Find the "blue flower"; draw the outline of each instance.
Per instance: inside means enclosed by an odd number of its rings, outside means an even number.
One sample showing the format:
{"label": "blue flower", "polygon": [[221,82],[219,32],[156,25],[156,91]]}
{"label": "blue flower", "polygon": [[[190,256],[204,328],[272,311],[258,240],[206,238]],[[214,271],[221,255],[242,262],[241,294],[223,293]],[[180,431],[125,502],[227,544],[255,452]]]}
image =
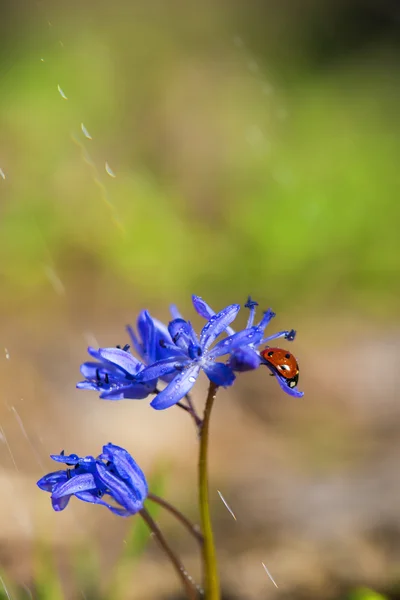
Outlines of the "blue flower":
{"label": "blue flower", "polygon": [[[286,379],[282,376],[260,356],[258,348],[275,339],[283,338],[289,341],[294,341],[296,334],[295,330],[284,330],[270,336],[264,337],[264,332],[269,323],[276,315],[270,308],[264,312],[262,319],[257,325],[254,325],[255,315],[258,304],[249,297],[245,306],[250,312],[245,331],[250,329],[255,331],[254,337],[247,345],[242,344],[232,351],[227,365],[234,371],[241,372],[256,369],[262,364],[268,367],[276,377],[277,380],[282,389],[291,396],[301,397],[305,394],[294,388],[289,387]],[[209,305],[201,298],[197,296],[193,296],[193,303],[196,310],[203,318],[210,319],[215,313]],[[227,328],[227,332],[233,335],[235,331],[231,328]]]}
{"label": "blue flower", "polygon": [[198,337],[190,323],[179,317],[170,322],[168,329],[172,344],[163,343],[164,350],[170,352],[170,356],[160,360],[143,370],[138,377],[141,382],[152,380],[174,374],[172,381],[154,399],[151,403],[152,407],[158,410],[165,409],[179,402],[192,388],[201,370],[205,372],[209,379],[218,386],[231,386],[235,378],[234,372],[230,366],[216,361],[219,357],[230,353],[242,345],[249,344],[257,333],[253,328],[235,333],[220,341],[211,349],[212,345],[219,336],[228,329],[240,309],[240,305],[234,304],[227,307],[216,314],[211,315]]}
{"label": "blue flower", "polygon": [[[73,454],[65,456],[63,452],[58,455],[51,455],[52,459],[73,468],[50,473],[39,480],[37,484],[40,489],[51,492],[52,505],[55,511],[60,511],[66,508],[71,497],[74,496],[83,501],[105,506],[114,513],[121,516],[132,516],[143,508],[143,503],[148,494],[148,487],[144,474],[129,453],[121,447],[109,443],[103,446],[103,452],[96,458],[89,456],[83,458]],[[109,496],[117,506],[110,504],[102,498]]]}
{"label": "blue flower", "polygon": [[[127,326],[127,330],[130,336],[133,346],[137,353],[143,361],[145,365],[150,365],[157,361],[176,355],[180,355],[180,351],[179,347],[174,347],[167,325],[156,319],[150,316],[148,311],[144,310],[139,313],[137,320],[137,335],[131,326]],[[170,309],[173,318],[180,318],[180,314],[174,305]],[[171,379],[168,375],[163,378],[167,381]]]}
{"label": "blue flower", "polygon": [[118,348],[100,348],[98,351],[91,347],[88,348],[88,353],[98,362],[92,361],[86,362],[82,364],[80,370],[86,381],[79,382],[76,387],[80,389],[90,389],[100,392],[100,398],[111,400],[119,400],[124,398],[131,399],[142,399],[155,392],[157,380],[142,382],[138,380],[138,375],[144,369],[145,365],[130,354],[128,345],[124,349]]}

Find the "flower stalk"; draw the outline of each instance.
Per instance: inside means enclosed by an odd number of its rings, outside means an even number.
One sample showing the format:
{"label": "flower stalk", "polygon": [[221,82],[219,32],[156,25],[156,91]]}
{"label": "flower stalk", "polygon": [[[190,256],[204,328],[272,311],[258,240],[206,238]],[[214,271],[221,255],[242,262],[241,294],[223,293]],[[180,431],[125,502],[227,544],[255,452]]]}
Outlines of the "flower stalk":
{"label": "flower stalk", "polygon": [[148,493],[147,499],[157,504],[162,507],[173,515],[189,532],[198,542],[202,547],[203,541],[203,536],[198,528],[184,515],[175,507],[168,502],[162,498],[154,494]]}
{"label": "flower stalk", "polygon": [[144,507],[139,513],[153,533],[159,544],[170,560],[178,576],[181,581],[188,600],[198,600],[198,593],[197,588],[193,581],[174,552],[169,545],[163,535],[157,524],[146,509]]}
{"label": "flower stalk", "polygon": [[206,600],[220,600],[220,590],[217,561],[210,512],[208,482],[208,458],[209,428],[211,412],[218,388],[216,384],[210,382],[205,408],[203,422],[200,437],[200,446],[198,470],[199,501],[201,525],[204,539],[203,548],[203,558],[204,578],[205,596]]}

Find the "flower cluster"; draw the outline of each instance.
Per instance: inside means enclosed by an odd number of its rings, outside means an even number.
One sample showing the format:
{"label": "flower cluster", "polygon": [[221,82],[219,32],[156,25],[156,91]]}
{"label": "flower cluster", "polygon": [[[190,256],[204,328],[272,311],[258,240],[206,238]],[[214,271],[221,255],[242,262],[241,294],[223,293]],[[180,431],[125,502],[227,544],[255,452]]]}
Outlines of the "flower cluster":
{"label": "flower cluster", "polygon": [[[54,461],[66,464],[69,468],[48,474],[37,482],[40,489],[51,492],[52,505],[55,511],[61,511],[67,506],[71,496],[75,496],[79,499],[86,502],[104,505],[115,514],[122,516],[131,516],[141,510],[148,493],[148,487],[144,474],[129,453],[121,447],[109,443],[103,446],[103,452],[96,458],[90,456],[80,457],[75,454],[65,455],[63,451],[58,455],[50,456]],[[103,498],[108,496],[114,500],[116,506],[109,504]]]}
{"label": "flower cluster", "polygon": [[[265,337],[265,330],[275,315],[271,309],[264,312],[259,322],[255,323],[257,303],[249,298],[244,307],[250,311],[245,329],[235,331],[231,326],[241,308],[239,304],[231,304],[217,313],[200,297],[193,295],[193,305],[197,313],[207,321],[198,335],[191,323],[183,318],[175,306],[171,307],[172,320],[166,325],[151,316],[148,311],[142,311],[137,320],[136,332],[132,327],[126,328],[138,358],[130,352],[130,345],[107,348],[87,348],[91,359],[80,366],[84,381],[77,384],[77,388],[94,390],[100,393],[100,398],[111,400],[130,399],[143,399],[153,394],[151,405],[154,409],[161,410],[177,404],[186,397],[188,405],[180,405],[191,413],[200,431],[203,424],[195,412],[188,395],[202,370],[215,386],[231,387],[236,378],[236,373],[253,370],[264,364],[270,370],[284,391],[292,396],[300,397],[304,394],[296,389],[298,377],[297,361],[293,358],[296,371],[293,376],[288,377],[289,365],[267,360],[266,356],[279,354],[291,358],[290,354],[276,348],[266,354],[265,346],[278,337],[292,342],[295,337],[295,330],[285,330]],[[50,493],[54,510],[59,511],[65,509],[72,495],[83,501],[105,506],[115,514],[125,516],[132,515],[143,509],[143,503],[149,492],[144,474],[127,451],[112,444],[106,444],[98,457],[70,455],[51,455],[54,461],[66,464],[69,468],[51,473],[39,480],[38,487]],[[104,497],[112,498],[114,505],[107,502]]]}
{"label": "flower cluster", "polygon": [[[195,383],[202,370],[215,385],[226,387],[232,385],[236,377],[235,373],[256,369],[262,364],[268,367],[286,393],[296,397],[304,395],[295,388],[289,386],[283,374],[261,356],[260,347],[279,337],[293,342],[295,330],[284,330],[270,336],[265,336],[265,329],[275,315],[271,309],[264,312],[260,321],[255,325],[256,302],[249,298],[245,306],[249,311],[248,322],[243,330],[235,332],[231,326],[239,311],[241,305],[231,304],[217,313],[200,297],[192,296],[195,311],[207,321],[198,336],[191,323],[183,318],[175,306],[171,307],[172,319],[168,326],[150,316],[149,311],[141,311],[137,321],[137,334],[131,326],[127,328],[134,348],[140,359],[135,358],[129,351],[130,346],[112,348],[88,349],[89,354],[97,361],[85,362],[80,368],[85,380],[76,385],[80,388],[96,390],[103,399],[116,400],[125,398],[142,399],[151,394],[156,395],[150,405],[157,410],[165,409],[176,404],[187,395]],[[167,383],[163,390],[159,390],[159,381]]]}

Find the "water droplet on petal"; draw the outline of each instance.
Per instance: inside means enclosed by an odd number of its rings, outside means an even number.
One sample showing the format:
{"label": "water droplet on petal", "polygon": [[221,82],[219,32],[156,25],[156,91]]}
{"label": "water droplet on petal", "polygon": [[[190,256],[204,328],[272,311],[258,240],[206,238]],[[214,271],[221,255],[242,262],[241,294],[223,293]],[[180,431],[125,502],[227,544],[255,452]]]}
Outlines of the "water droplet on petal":
{"label": "water droplet on petal", "polygon": [[57,88],[62,98],[66,100],[68,99],[64,92],[60,86],[59,83],[57,87]]}
{"label": "water droplet on petal", "polygon": [[107,173],[110,177],[115,178],[116,176],[116,175],[109,165],[107,161],[105,164],[105,169]]}
{"label": "water droplet on petal", "polygon": [[6,178],[4,171],[0,168],[0,175],[4,181]]}
{"label": "water droplet on petal", "polygon": [[191,376],[189,378],[189,382],[191,383],[195,383],[196,379],[195,377]]}

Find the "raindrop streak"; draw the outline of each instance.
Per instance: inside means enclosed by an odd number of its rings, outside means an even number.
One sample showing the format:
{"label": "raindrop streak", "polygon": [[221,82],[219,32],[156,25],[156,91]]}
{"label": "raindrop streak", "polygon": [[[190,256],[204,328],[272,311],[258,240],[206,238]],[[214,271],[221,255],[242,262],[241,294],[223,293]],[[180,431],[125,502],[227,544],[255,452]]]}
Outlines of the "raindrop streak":
{"label": "raindrop streak", "polygon": [[237,519],[234,513],[224,498],[222,494],[219,490],[217,490],[220,497],[225,506],[231,515],[234,519],[236,521]]}
{"label": "raindrop streak", "polygon": [[117,225],[121,232],[125,234],[125,229],[119,218],[116,210],[114,206],[110,200],[108,196],[107,190],[104,184],[100,181],[97,167],[91,158],[82,142],[78,139],[76,135],[72,134],[71,137],[74,143],[80,148],[83,160],[89,166],[92,173],[94,183],[100,188],[101,193],[101,197],[104,202],[112,213],[113,222]]}
{"label": "raindrop streak", "polygon": [[83,133],[87,139],[92,140],[92,137],[82,122],[81,124],[81,129]]}
{"label": "raindrop streak", "polygon": [[11,600],[12,600],[11,596],[10,595],[3,579],[0,574],[0,581],[3,587],[8,599]]}
{"label": "raindrop streak", "polygon": [[272,576],[264,563],[263,562],[261,563],[264,569],[272,582],[275,586],[277,589],[278,587],[278,586]]}
{"label": "raindrop streak", "polygon": [[20,471],[19,470],[18,468],[9,444],[4,431],[2,427],[0,425],[0,430],[2,437],[2,441],[4,441],[7,446],[8,450],[16,471]]}
{"label": "raindrop streak", "polygon": [[0,175],[4,181],[6,178],[4,171],[0,168]]}
{"label": "raindrop streak", "polygon": [[8,361],[10,359],[10,355],[8,349],[6,348],[4,348],[5,352],[5,356]]}
{"label": "raindrop streak", "polygon": [[116,175],[111,168],[108,163],[109,162],[105,162],[105,169],[107,173],[110,177],[115,178],[116,176]]}
{"label": "raindrop streak", "polygon": [[61,280],[55,271],[51,266],[45,266],[44,269],[46,275],[53,287],[56,293],[60,295],[64,295],[65,293],[65,288]]}
{"label": "raindrop streak", "polygon": [[66,100],[68,99],[67,97],[61,88],[59,84],[58,84],[57,88],[62,98]]}
{"label": "raindrop streak", "polygon": [[23,434],[27,440],[40,467],[44,470],[44,466],[39,455],[38,454],[29,437],[23,424],[22,420],[15,407],[11,405],[11,409],[14,413],[16,419],[20,427]]}

